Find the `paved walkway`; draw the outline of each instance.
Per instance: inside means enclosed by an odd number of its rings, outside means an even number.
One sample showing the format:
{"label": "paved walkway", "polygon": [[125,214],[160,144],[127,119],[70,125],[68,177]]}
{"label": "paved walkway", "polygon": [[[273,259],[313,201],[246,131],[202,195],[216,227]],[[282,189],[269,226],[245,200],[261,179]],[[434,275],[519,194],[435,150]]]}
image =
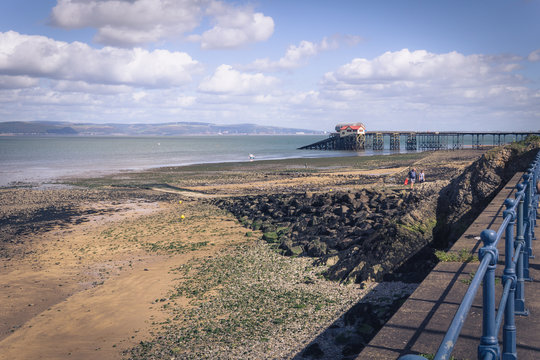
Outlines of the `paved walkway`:
{"label": "paved walkway", "polygon": [[[476,271],[479,263],[466,264],[445,262],[437,265],[399,310],[360,354],[356,359],[397,359],[400,355],[409,353],[424,354],[435,354],[468,287],[468,281]],[[525,292],[526,306],[531,314],[527,317],[516,317],[517,337],[517,353],[519,359],[540,359],[540,240],[535,240],[532,246],[536,258],[530,260],[530,275],[533,281],[525,283]],[[514,197],[515,186],[523,173],[518,173],[501,191],[454,245],[451,251],[466,249],[476,252],[483,244],[477,238],[482,230],[489,228],[497,230],[502,222],[503,203],[508,196]],[[477,347],[480,341],[482,322],[481,289],[480,287],[468,317],[452,354],[456,359],[477,359]],[[504,268],[504,236],[499,242],[498,246],[500,253],[497,269],[497,276],[501,275]],[[496,304],[498,305],[502,286],[497,284]],[[535,232],[537,236],[540,232],[537,225]]]}

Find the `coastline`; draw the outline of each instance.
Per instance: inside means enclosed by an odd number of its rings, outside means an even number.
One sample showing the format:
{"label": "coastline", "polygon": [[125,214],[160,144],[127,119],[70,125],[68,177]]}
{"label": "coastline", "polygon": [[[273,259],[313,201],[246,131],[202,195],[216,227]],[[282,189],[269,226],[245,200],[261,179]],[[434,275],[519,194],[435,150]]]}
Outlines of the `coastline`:
{"label": "coastline", "polygon": [[249,162],[249,154],[254,154],[256,162],[268,160],[324,158],[329,157],[354,157],[392,155],[394,151],[375,151],[367,150],[359,152],[341,151],[297,150],[297,148],[318,138],[317,136],[284,135],[280,136],[215,136],[183,137],[23,137],[4,138],[0,142],[0,150],[3,154],[0,164],[2,171],[0,178],[0,186],[5,186],[13,182],[49,182],[55,179],[61,180],[65,177],[90,177],[98,175],[108,175],[120,172],[141,171],[164,167],[199,165],[211,163]]}
{"label": "coastline", "polygon": [[[229,319],[215,305],[223,287],[233,289],[240,285],[281,294],[288,294],[273,310],[288,316],[276,318],[245,319],[245,326],[265,325],[251,332],[258,335],[241,346],[237,343],[234,351],[249,351],[253,358],[277,357],[292,358],[316,336],[366,295],[382,299],[391,302],[411,292],[415,285],[400,282],[355,284],[344,287],[321,276],[326,265],[314,265],[309,258],[282,257],[261,240],[262,231],[248,229],[230,214],[215,206],[209,199],[273,193],[321,193],[356,191],[367,188],[380,188],[407,191],[401,181],[410,166],[424,166],[428,182],[446,181],[481,155],[481,151],[447,152],[368,157],[307,158],[167,167],[145,171],[115,174],[97,178],[73,179],[63,182],[72,187],[57,189],[2,188],[2,245],[0,262],[5,274],[2,286],[11,290],[2,299],[3,309],[8,315],[1,325],[0,346],[15,358],[33,357],[38,351],[60,359],[76,355],[80,358],[144,358],[143,351],[157,346],[153,339],[165,331],[186,331],[186,325],[193,326],[194,308],[206,309],[207,313]],[[229,271],[231,264],[224,261],[236,258],[252,259],[266,274],[260,282],[248,282],[256,268],[244,263],[242,273],[230,273],[231,282],[213,283],[218,273],[206,271],[201,266],[210,261],[216,270]],[[190,358],[202,351],[218,351],[207,348],[193,333],[186,333],[185,345],[169,348]],[[86,324],[84,331],[72,322]],[[261,307],[262,303],[255,303],[250,306]],[[147,347],[141,350],[141,340]]]}

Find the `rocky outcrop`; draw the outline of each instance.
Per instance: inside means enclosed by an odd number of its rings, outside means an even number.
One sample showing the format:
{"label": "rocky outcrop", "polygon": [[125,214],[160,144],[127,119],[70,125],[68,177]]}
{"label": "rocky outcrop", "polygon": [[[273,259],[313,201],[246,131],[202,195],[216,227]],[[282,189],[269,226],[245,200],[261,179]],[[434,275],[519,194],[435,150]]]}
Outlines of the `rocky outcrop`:
{"label": "rocky outcrop", "polygon": [[274,194],[263,196],[250,196],[216,201],[219,206],[232,212],[244,225],[263,232],[263,239],[274,244],[285,255],[314,257],[330,266],[326,276],[331,279],[341,281],[381,280],[383,275],[400,265],[430,241],[435,223],[436,196],[439,190],[436,186],[426,186],[425,189],[412,192],[405,190],[362,190],[358,192],[332,192],[320,194],[305,193],[292,195]]}

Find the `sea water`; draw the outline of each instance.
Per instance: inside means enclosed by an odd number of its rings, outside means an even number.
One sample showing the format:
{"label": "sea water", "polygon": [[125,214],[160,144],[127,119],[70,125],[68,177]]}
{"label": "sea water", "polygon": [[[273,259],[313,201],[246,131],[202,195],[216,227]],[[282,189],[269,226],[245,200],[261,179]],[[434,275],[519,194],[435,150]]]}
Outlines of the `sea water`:
{"label": "sea water", "polygon": [[326,138],[328,136],[293,135],[289,136],[194,136],[172,137],[94,137],[28,136],[0,137],[0,186],[4,186],[17,182],[39,183],[50,182],[70,176],[94,176],[130,170],[140,170],[168,166],[176,166],[205,163],[249,161],[249,154],[254,155],[254,161],[273,159],[364,155],[353,152],[334,151],[297,150],[297,148]]}

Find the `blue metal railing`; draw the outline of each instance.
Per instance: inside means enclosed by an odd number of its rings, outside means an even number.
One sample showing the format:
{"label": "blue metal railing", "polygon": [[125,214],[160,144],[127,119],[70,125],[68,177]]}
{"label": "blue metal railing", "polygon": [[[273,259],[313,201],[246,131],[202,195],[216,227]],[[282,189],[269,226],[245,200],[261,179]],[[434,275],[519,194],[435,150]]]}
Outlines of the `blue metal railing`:
{"label": "blue metal railing", "polygon": [[[487,360],[510,359],[517,359],[515,315],[528,316],[525,300],[525,281],[530,281],[529,270],[529,259],[533,258],[531,241],[535,239],[536,214],[539,198],[537,186],[540,175],[540,151],[522,178],[523,182],[518,183],[516,187],[517,191],[514,199],[509,198],[505,200],[506,209],[503,213],[503,222],[497,231],[487,229],[482,231],[480,236],[484,245],[479,251],[480,264],[473,279],[435,356],[434,360],[445,360],[449,359],[477,292],[482,283],[483,293],[483,312],[482,335],[478,349],[478,359]],[[499,254],[496,246],[504,234],[505,242],[505,266],[502,278],[503,291],[497,310],[495,306],[495,271]],[[399,360],[420,360],[425,358],[418,355],[403,355]],[[503,328],[502,353],[499,345],[498,334],[502,324]]]}

